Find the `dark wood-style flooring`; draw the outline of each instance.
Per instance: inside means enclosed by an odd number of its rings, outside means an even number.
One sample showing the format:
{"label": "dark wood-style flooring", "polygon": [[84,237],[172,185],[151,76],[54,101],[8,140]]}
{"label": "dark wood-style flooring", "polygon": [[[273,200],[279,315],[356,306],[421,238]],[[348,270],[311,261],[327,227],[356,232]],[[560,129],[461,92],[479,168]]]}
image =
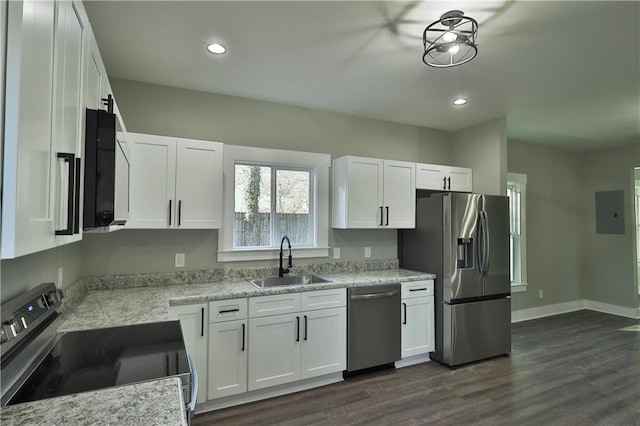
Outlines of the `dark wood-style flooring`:
{"label": "dark wood-style flooring", "polygon": [[640,425],[640,332],[620,331],[621,328],[638,325],[640,321],[585,310],[577,312],[512,324],[513,356],[497,358],[465,366],[452,370],[433,361],[410,367],[375,372],[349,378],[343,382],[311,390],[198,415],[192,419],[192,426],[275,424],[298,425],[344,425],[348,424],[403,425],[428,424],[459,425],[468,424],[507,425]]}

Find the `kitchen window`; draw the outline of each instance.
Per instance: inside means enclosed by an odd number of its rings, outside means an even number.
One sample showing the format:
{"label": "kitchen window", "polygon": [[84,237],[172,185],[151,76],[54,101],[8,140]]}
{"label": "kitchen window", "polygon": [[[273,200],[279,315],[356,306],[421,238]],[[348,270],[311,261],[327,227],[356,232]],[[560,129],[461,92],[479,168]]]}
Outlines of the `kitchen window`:
{"label": "kitchen window", "polygon": [[527,176],[524,174],[512,173],[508,173],[507,186],[507,195],[509,199],[510,239],[510,276],[512,292],[517,292],[526,291],[527,287],[526,270],[526,190]]}
{"label": "kitchen window", "polygon": [[279,245],[282,235],[288,235],[292,245],[309,247],[314,239],[315,210],[313,205],[314,183],[314,174],[312,169],[304,168],[297,169],[289,166],[277,166],[258,164],[248,164],[236,163],[234,172],[235,184],[234,207],[234,248],[257,247],[271,247]]}
{"label": "kitchen window", "polygon": [[226,145],[224,164],[224,210],[223,227],[219,232],[218,261],[229,261],[277,259],[281,240],[286,235],[290,238],[294,258],[309,257],[328,257],[328,220],[329,170],[330,156],[325,154],[243,147]]}

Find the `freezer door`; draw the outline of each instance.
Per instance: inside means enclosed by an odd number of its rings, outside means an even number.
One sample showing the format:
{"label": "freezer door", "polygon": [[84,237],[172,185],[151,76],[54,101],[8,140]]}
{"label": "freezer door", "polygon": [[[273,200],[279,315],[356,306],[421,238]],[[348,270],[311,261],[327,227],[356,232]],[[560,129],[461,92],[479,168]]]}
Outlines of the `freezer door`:
{"label": "freezer door", "polygon": [[503,196],[485,196],[482,196],[482,209],[485,223],[483,227],[486,228],[485,237],[487,240],[488,252],[484,254],[486,267],[484,283],[483,295],[488,296],[504,294],[510,294],[510,282],[509,225],[508,198]]}
{"label": "freezer door", "polygon": [[[477,194],[460,194],[453,193],[443,196],[443,289],[442,300],[449,302],[456,299],[475,298],[482,296],[482,280],[479,269],[478,234],[478,207],[481,195]],[[458,262],[462,257],[465,262]]]}
{"label": "freezer door", "polygon": [[511,353],[511,309],[510,298],[495,299],[452,305],[444,304],[443,345],[442,357],[440,361],[450,366],[454,366],[491,357]]}

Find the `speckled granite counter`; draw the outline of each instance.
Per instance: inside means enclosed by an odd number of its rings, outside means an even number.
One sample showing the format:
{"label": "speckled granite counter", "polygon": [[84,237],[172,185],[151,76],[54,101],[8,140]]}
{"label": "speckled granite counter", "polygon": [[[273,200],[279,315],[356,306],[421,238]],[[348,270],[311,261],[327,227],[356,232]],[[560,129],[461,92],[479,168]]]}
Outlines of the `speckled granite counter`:
{"label": "speckled granite counter", "polygon": [[82,393],[4,407],[0,412],[0,421],[3,426],[46,425],[66,426],[71,425],[89,425],[93,426],[147,424],[167,426],[187,425],[179,378],[169,378],[160,380]]}
{"label": "speckled granite counter", "polygon": [[208,302],[212,300],[318,290],[412,281],[435,278],[434,274],[398,269],[386,269],[388,270],[319,274],[330,282],[326,283],[258,289],[245,280],[225,281],[212,283],[167,285],[152,287],[141,287],[111,290],[99,290],[89,291],[85,299],[73,310],[65,314],[58,330],[67,331],[118,326],[168,320],[168,306]]}

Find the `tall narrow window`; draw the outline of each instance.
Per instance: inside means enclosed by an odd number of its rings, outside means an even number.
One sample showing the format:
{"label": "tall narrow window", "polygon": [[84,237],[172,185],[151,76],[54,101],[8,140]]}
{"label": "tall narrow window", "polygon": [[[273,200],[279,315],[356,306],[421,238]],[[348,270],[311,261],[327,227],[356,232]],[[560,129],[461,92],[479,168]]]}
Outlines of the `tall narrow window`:
{"label": "tall narrow window", "polygon": [[512,286],[512,291],[522,291],[526,290],[526,225],[525,221],[526,217],[526,190],[527,176],[523,174],[512,173],[508,173],[507,194],[509,198],[510,248],[510,278]]}

